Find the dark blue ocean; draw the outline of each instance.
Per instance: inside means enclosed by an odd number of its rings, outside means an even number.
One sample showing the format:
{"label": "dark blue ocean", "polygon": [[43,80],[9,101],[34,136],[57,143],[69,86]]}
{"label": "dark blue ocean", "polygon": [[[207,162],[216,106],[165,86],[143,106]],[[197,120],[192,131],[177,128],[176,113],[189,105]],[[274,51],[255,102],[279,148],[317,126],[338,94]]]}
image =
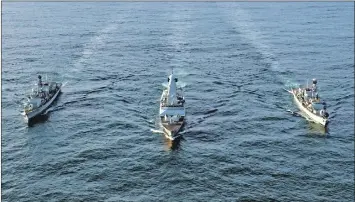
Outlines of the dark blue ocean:
{"label": "dark blue ocean", "polygon": [[[172,3],[156,2],[34,2],[3,2],[2,6],[1,151],[1,180],[2,201],[198,201],[354,201],[354,2],[176,2]],[[185,93],[187,118],[181,141],[171,142],[159,133],[158,113],[160,96],[172,67]],[[21,117],[22,100],[36,82],[38,73],[54,81],[67,82],[59,98],[48,111],[44,119],[29,127]],[[317,77],[320,97],[327,102],[331,120],[328,130],[289,112],[297,110],[291,96],[283,89],[305,84]]]}

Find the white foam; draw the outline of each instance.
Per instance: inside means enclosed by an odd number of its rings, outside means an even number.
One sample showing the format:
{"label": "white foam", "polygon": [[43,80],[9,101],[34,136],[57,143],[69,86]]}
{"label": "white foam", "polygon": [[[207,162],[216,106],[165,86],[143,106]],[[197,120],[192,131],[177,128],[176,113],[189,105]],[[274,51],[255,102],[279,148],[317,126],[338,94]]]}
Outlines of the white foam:
{"label": "white foam", "polygon": [[163,134],[164,132],[160,130],[153,129],[149,129],[152,131],[150,132],[156,133]]}
{"label": "white foam", "polygon": [[69,81],[65,81],[62,85],[62,87],[66,86],[66,85],[68,82]]}

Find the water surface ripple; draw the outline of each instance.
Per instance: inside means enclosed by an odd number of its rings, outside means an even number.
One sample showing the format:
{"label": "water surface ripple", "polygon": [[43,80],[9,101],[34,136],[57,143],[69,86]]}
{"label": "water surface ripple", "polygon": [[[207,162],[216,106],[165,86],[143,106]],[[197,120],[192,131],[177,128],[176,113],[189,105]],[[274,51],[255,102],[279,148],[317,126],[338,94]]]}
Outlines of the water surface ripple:
{"label": "water surface ripple", "polygon": [[[3,3],[2,24],[2,201],[212,201],[354,201],[354,195],[354,53],[354,4],[349,2],[256,3],[236,2],[172,3],[150,2],[122,3],[106,2],[98,3],[80,2],[61,3],[38,2],[34,3]],[[151,129],[158,129],[157,116],[161,92],[172,66],[186,92],[187,122],[181,142],[171,143],[160,134],[152,133]],[[47,119],[31,127],[25,125],[20,114],[21,100],[28,90],[28,84],[36,81],[37,73],[68,82],[56,103],[49,111]],[[283,89],[292,85],[303,84],[314,77],[318,78],[321,95],[328,103],[332,120],[328,132],[300,117],[293,116],[286,110],[296,110],[291,98]]]}

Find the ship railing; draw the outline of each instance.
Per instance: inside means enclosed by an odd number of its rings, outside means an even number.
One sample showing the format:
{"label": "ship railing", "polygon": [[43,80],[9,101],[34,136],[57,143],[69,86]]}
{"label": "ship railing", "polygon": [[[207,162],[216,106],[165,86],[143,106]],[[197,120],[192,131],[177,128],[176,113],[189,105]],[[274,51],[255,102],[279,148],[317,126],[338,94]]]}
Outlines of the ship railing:
{"label": "ship railing", "polygon": [[183,107],[183,105],[182,104],[172,105],[163,104],[160,106],[165,107]]}

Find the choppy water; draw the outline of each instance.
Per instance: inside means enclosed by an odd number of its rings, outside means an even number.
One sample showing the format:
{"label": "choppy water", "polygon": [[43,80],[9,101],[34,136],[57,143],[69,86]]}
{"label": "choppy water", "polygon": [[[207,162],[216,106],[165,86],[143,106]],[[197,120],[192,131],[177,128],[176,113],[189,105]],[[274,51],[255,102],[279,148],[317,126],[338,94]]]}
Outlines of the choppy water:
{"label": "choppy water", "polygon": [[[227,201],[354,201],[354,3],[309,2],[295,3],[196,3],[112,3],[3,3],[2,24],[2,201],[208,201],[214,200]],[[172,66],[186,94],[187,123],[181,141],[173,144],[154,130],[159,130],[157,120],[158,100]],[[37,73],[68,83],[56,103],[49,111],[48,119],[28,128],[20,116],[21,100],[28,91],[28,84],[36,82]],[[288,112],[296,109],[289,94],[282,89],[317,77],[322,98],[328,102],[331,121],[328,131]]]}

